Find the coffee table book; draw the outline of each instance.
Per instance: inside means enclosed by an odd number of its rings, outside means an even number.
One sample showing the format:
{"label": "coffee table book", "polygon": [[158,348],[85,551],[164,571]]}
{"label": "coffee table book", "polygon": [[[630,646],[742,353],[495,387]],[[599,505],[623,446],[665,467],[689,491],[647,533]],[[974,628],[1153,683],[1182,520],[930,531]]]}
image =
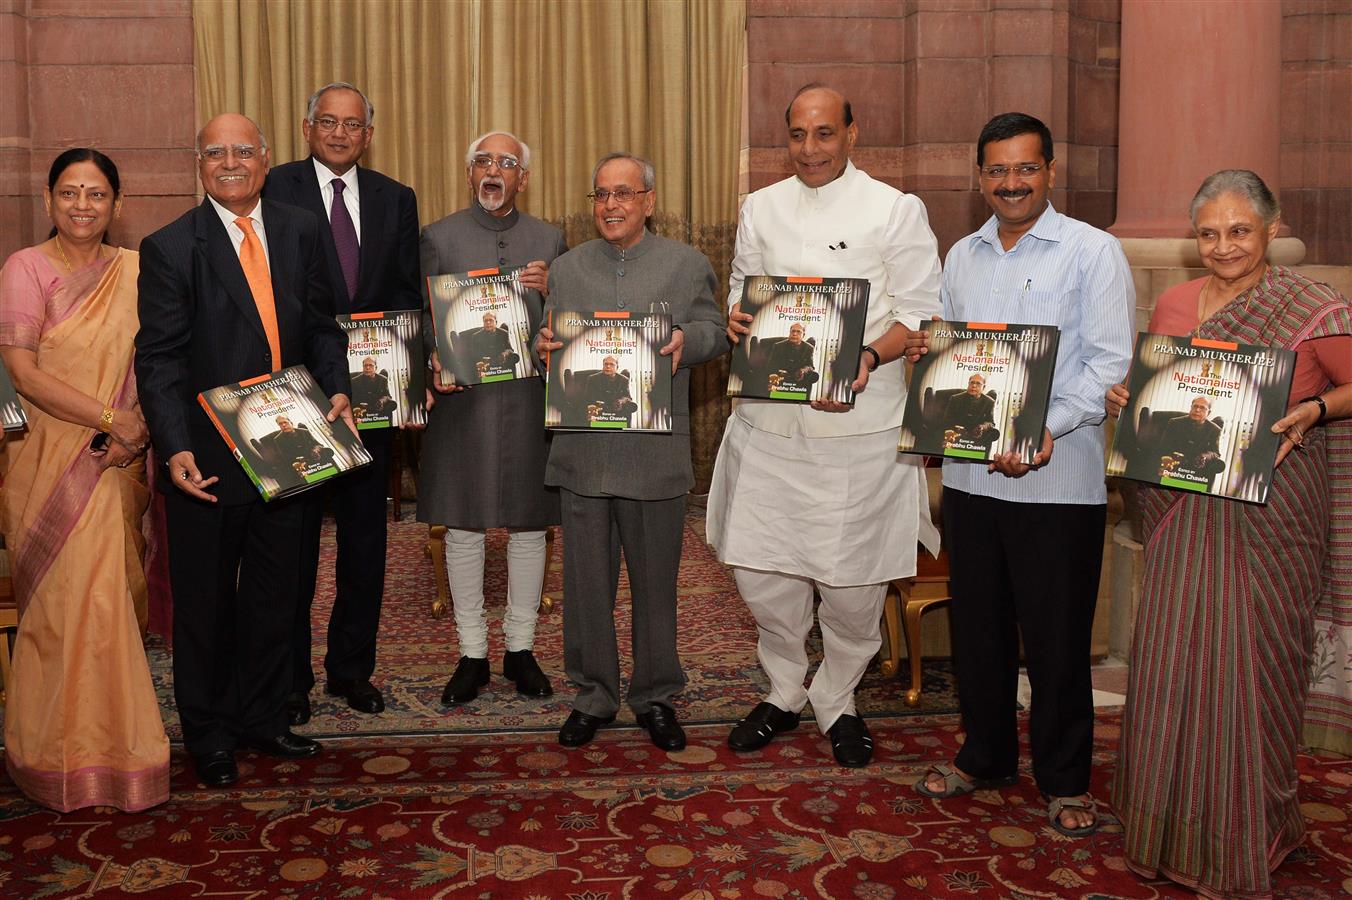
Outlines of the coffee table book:
{"label": "coffee table book", "polygon": [[1055,326],[1008,323],[989,323],[930,320],[919,326],[929,334],[928,352],[913,366],[898,451],[980,463],[1011,451],[1029,465],[1042,444],[1060,332]]}
{"label": "coffee table book", "polygon": [[550,314],[549,325],[562,348],[549,352],[546,391],[545,427],[552,429],[670,432],[672,428],[672,359],[657,352],[671,341],[672,321],[669,314],[602,311],[555,311]]}
{"label": "coffee table book", "polygon": [[748,334],[742,336],[731,355],[727,395],[734,398],[775,400],[801,403],[828,400],[849,404],[854,402],[852,385],[857,376],[869,301],[870,283],[865,278],[759,275],[746,278],[739,310],[752,316]]}
{"label": "coffee table book", "polygon": [[519,274],[523,266],[502,268],[483,268],[455,274],[428,276],[428,290],[443,384],[480,385],[536,376],[537,372],[530,349],[534,331]]}
{"label": "coffee table book", "polygon": [[371,457],[353,430],[342,418],[330,424],[326,418],[332,404],[304,366],[292,366],[258,378],[214,388],[197,395],[200,404],[264,500],[272,501],[307,490],[346,471],[370,464]]}
{"label": "coffee table book", "polygon": [[1186,336],[1180,337],[1148,333],[1138,334],[1127,382],[1130,399],[1118,417],[1106,473],[1177,490],[1189,491],[1258,504],[1266,503],[1281,435],[1272,433],[1271,426],[1286,414],[1296,355],[1290,350]]}
{"label": "coffee table book", "polygon": [[407,425],[425,425],[427,421],[425,402],[425,363],[423,356],[421,329],[421,310],[398,310],[394,311],[355,313],[336,318],[348,337],[348,356],[353,416],[359,430],[397,428]]}

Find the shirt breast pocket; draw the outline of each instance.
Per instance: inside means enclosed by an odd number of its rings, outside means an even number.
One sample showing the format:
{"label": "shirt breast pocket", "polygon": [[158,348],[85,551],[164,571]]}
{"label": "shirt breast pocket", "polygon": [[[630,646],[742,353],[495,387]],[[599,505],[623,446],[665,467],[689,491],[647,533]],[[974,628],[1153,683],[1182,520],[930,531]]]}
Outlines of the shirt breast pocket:
{"label": "shirt breast pocket", "polygon": [[1017,319],[1020,324],[1054,325],[1064,331],[1076,327],[1079,321],[1079,291],[1075,289],[1065,291],[1053,290],[1031,290],[1022,294],[1018,307],[1021,317]]}

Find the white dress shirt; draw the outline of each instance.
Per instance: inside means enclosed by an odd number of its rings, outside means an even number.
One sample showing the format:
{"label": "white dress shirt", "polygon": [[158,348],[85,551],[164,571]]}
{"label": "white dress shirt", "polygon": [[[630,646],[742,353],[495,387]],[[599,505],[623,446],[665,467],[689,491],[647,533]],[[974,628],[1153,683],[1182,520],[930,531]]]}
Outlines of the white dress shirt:
{"label": "white dress shirt", "polygon": [[[849,163],[840,177],[819,188],[810,188],[793,176],[747,196],[741,211],[729,289],[729,305],[740,302],[745,278],[753,275],[863,277],[871,284],[864,338],[866,343],[878,338],[896,321],[913,328],[940,311],[938,250],[922,201],[875,180]],[[906,393],[902,363],[894,362],[876,369],[849,413],[830,413],[813,410],[807,405],[758,400],[734,400],[734,413],[756,428],[787,436],[797,433],[818,437],[871,433],[901,426]]]}
{"label": "white dress shirt", "polygon": [[[244,230],[234,223],[238,215],[226,208],[208,194],[207,198],[221,219],[238,257],[244,241]],[[270,272],[270,258],[266,236],[266,232],[261,212],[261,199],[246,217],[253,221],[253,229],[259,240]]]}
{"label": "white dress shirt", "polygon": [[354,164],[342,176],[337,176],[326,166],[312,156],[311,160],[315,168],[324,209],[331,220],[334,191],[332,183],[335,178],[340,179],[344,182],[343,200],[352,220],[359,245],[361,240],[361,226],[358,178],[358,167]]}

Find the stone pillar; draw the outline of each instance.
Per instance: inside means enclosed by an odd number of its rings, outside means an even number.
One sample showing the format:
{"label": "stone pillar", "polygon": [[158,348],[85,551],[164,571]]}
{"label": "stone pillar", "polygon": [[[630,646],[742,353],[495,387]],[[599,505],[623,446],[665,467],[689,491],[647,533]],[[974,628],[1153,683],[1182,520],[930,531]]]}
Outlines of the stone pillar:
{"label": "stone pillar", "polygon": [[[1199,184],[1209,174],[1223,168],[1253,169],[1277,193],[1280,187],[1281,4],[1251,0],[1197,0],[1183,4],[1170,0],[1129,0],[1122,5],[1117,217],[1110,230],[1121,239],[1134,266],[1198,266],[1187,208]],[[1274,259],[1286,263],[1300,262],[1304,245],[1290,239],[1273,242]]]}
{"label": "stone pillar", "polygon": [[119,167],[125,197],[121,218],[110,227],[110,241],[134,249],[143,237],[197,203],[193,146],[195,135],[194,62],[191,0],[0,0],[0,261],[18,249],[45,238],[50,226],[41,197],[51,160],[68,147],[92,146],[108,154]]}

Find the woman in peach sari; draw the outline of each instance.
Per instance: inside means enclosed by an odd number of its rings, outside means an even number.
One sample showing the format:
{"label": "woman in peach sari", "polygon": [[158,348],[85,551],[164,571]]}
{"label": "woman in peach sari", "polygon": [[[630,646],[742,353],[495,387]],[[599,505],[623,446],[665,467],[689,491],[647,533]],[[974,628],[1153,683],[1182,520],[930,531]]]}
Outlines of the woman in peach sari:
{"label": "woman in peach sari", "polygon": [[77,148],[61,154],[51,167],[45,201],[55,228],[49,241],[13,254],[0,272],[0,353],[28,413],[29,433],[7,443],[2,522],[20,614],[4,727],[6,768],[14,782],[35,801],[63,812],[95,804],[141,811],[168,799],[169,750],[140,636],[137,609],[144,615],[146,587],[141,522],[148,501],[144,451],[149,437],[137,403],[132,363],[137,317],[138,254],[104,244],[104,235],[121,202],[116,168],[104,154]]}

